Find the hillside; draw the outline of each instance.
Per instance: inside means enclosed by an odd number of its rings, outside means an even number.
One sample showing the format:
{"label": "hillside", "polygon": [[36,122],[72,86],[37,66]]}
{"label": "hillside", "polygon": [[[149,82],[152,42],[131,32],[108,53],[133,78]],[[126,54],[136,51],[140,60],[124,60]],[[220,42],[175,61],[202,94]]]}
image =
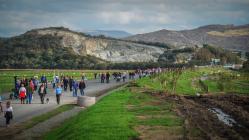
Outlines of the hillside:
{"label": "hillside", "polygon": [[196,47],[188,47],[180,49],[169,50],[165,51],[162,55],[161,54],[158,61],[162,63],[168,63],[183,64],[185,63],[197,65],[209,65],[213,58],[218,59],[221,61],[218,63],[223,65],[226,64],[241,64],[242,62],[238,54],[232,53],[232,51],[226,50],[222,48],[212,46],[204,44],[203,47],[200,48]]}
{"label": "hillside", "polygon": [[32,67],[39,68],[41,64],[43,68],[44,67],[55,67],[59,68],[74,64],[76,68],[80,67],[81,68],[86,66],[90,67],[99,63],[108,61],[111,62],[156,62],[165,49],[149,45],[140,44],[127,41],[123,41],[109,38],[94,37],[77,32],[72,31],[66,28],[60,27],[50,27],[52,28],[35,29],[18,36],[10,38],[5,38],[0,40],[1,61],[0,66],[2,68],[10,68],[17,67],[17,65],[22,65],[26,67]]}
{"label": "hillside", "polygon": [[196,46],[201,46],[204,44],[209,44],[214,46],[218,46],[227,49],[229,49],[245,51],[249,51],[249,25],[238,26],[230,25],[206,25],[208,26],[203,26],[195,29],[189,30],[176,31],[168,30],[165,29],[153,32],[131,36],[124,39],[129,40],[135,41],[150,42],[156,42],[163,43],[167,44],[176,48],[184,47],[185,46],[192,47],[198,45]]}
{"label": "hillside", "polygon": [[84,31],[84,33],[94,36],[98,36],[103,35],[107,37],[118,38],[122,38],[127,37],[133,35],[129,33],[124,31],[114,30],[91,30],[89,31]]}

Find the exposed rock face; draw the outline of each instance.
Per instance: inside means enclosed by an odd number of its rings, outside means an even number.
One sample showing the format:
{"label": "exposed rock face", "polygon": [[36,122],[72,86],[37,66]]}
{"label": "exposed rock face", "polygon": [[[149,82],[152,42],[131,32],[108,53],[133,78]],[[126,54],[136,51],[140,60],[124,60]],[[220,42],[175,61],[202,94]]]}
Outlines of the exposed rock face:
{"label": "exposed rock face", "polygon": [[174,31],[166,30],[162,30],[149,33],[141,34],[136,35],[125,38],[127,40],[137,41],[152,42],[158,42],[168,44],[172,46],[177,48],[187,46],[192,47],[196,45],[198,46],[202,46],[204,44],[208,44],[219,47],[222,47],[226,49],[232,49],[236,50],[249,51],[249,25],[238,26],[228,25],[207,25],[209,26],[205,26],[190,30]]}
{"label": "exposed rock face", "polygon": [[71,31],[64,28],[47,28],[43,29],[39,29],[30,31],[24,34],[24,35],[35,36],[40,36],[51,35],[49,36],[60,38],[60,42],[61,47],[69,47],[73,49],[73,51],[79,55],[91,55],[102,59],[105,60],[113,62],[140,62],[157,61],[159,57],[164,51],[165,49],[153,46],[140,44],[131,42],[112,39],[100,38],[96,37],[92,37],[84,35],[84,34]]}

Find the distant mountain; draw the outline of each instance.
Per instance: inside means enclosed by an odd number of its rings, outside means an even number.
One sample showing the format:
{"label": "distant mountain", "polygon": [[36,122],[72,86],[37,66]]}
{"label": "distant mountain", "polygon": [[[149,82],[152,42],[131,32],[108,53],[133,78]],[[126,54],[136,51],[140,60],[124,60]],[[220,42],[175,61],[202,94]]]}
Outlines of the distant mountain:
{"label": "distant mountain", "polygon": [[51,28],[34,29],[23,34],[15,37],[8,38],[4,38],[0,39],[0,68],[92,68],[99,64],[103,63],[130,62],[157,62],[158,58],[165,50],[165,48],[150,45],[142,44],[110,38],[100,37],[93,37],[79,32],[75,32],[63,27],[49,27]]}
{"label": "distant mountain", "polygon": [[129,33],[124,31],[114,30],[92,30],[90,31],[84,31],[84,33],[94,36],[98,36],[103,35],[107,37],[118,38],[123,38],[133,35]]}
{"label": "distant mountain", "polygon": [[152,42],[163,43],[168,45],[174,48],[189,47],[198,46],[202,46],[203,44],[207,44],[228,49],[247,51],[249,51],[249,24],[247,25],[236,26],[232,25],[209,25],[190,30],[174,31],[165,29],[153,32],[143,34],[139,34],[131,36],[130,36],[123,39],[133,41],[140,42]]}

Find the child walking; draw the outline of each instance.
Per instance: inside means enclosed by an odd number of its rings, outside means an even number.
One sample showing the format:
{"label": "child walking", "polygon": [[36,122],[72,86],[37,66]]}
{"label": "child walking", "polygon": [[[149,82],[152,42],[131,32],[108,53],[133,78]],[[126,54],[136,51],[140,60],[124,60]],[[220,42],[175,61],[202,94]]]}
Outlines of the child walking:
{"label": "child walking", "polygon": [[5,112],[6,123],[6,127],[9,127],[10,121],[12,118],[13,120],[13,109],[10,103],[10,101],[7,101],[6,104],[6,108],[4,112]]}
{"label": "child walking", "polygon": [[26,87],[25,89],[24,84],[21,84],[21,88],[19,90],[19,97],[21,101],[21,104],[24,104],[25,103],[26,93]]}

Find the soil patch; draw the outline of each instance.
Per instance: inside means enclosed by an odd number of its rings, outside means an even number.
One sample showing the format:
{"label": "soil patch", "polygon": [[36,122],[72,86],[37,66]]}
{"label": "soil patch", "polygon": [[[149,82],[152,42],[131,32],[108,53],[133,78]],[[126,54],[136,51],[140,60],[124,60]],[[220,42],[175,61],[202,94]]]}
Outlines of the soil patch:
{"label": "soil patch", "polygon": [[[249,97],[240,95],[228,94],[226,95],[216,95],[212,96],[212,95],[198,97],[196,96],[179,96],[178,100],[174,100],[176,104],[177,110],[176,110],[178,114],[185,118],[185,132],[186,138],[190,139],[194,139],[194,137],[197,137],[201,139],[232,139],[230,140],[239,139],[248,139],[249,135],[249,112],[248,108],[249,102]],[[192,130],[196,130],[199,131],[197,136],[192,136]],[[172,100],[172,97],[167,97],[167,100]]]}

